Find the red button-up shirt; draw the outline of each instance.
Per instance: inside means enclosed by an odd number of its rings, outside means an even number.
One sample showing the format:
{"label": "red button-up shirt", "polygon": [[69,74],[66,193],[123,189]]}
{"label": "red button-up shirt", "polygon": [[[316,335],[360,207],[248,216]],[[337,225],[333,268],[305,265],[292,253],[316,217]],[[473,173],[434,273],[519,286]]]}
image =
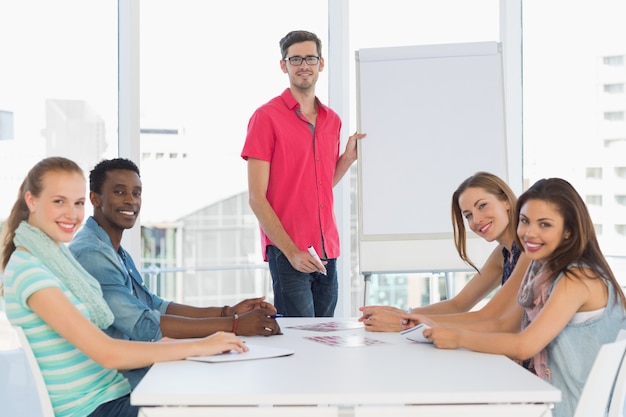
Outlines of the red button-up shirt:
{"label": "red button-up shirt", "polygon": [[[268,161],[270,165],[270,175],[266,197],[290,237],[301,250],[306,251],[308,246],[313,246],[321,257],[330,259],[339,257],[339,237],[334,212],[333,180],[337,161],[340,155],[340,140],[341,120],[334,111],[317,100],[318,112],[315,126],[311,125],[300,113],[300,106],[287,88],[283,93],[257,109],[250,119],[245,143],[241,155],[243,159],[253,158]],[[273,244],[261,228],[261,235],[264,261],[267,261],[266,247]]]}

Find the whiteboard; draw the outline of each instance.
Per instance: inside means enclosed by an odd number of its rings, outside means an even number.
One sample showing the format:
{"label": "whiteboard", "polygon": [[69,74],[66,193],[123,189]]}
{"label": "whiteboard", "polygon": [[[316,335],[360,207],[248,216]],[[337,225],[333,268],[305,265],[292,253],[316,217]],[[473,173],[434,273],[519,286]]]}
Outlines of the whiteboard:
{"label": "whiteboard", "polygon": [[[356,50],[358,131],[368,134],[359,144],[358,168],[359,210],[359,264],[361,272],[440,271],[468,270],[468,266],[461,261],[454,246],[450,207],[452,193],[462,181],[478,171],[488,171],[509,181],[501,52],[497,42],[481,42],[364,49]],[[470,257],[478,266],[495,247],[468,232],[468,252]]]}

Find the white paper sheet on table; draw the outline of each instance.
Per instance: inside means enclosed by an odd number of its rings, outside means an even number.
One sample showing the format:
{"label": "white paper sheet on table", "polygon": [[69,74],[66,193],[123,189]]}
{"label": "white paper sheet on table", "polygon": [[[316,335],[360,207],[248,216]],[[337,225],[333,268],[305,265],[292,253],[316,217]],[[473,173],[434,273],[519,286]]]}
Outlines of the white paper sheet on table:
{"label": "white paper sheet on table", "polygon": [[188,360],[215,363],[222,362],[239,361],[261,359],[272,358],[292,355],[295,353],[293,349],[272,347],[252,344],[247,344],[249,351],[244,353],[238,353],[233,351],[216,355],[208,356],[198,356],[185,358]]}

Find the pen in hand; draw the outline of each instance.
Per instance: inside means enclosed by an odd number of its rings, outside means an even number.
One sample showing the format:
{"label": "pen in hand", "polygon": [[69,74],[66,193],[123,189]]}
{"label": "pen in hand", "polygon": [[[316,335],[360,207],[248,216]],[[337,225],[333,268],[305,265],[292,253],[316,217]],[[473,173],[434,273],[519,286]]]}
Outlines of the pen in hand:
{"label": "pen in hand", "polygon": [[327,273],[326,270],[319,256],[315,250],[316,249],[312,246],[309,246],[308,249],[309,254],[322,265],[322,269],[318,271],[324,275],[328,274]]}
{"label": "pen in hand", "polygon": [[[282,317],[284,316],[282,314],[278,313],[270,315],[266,316],[271,319],[283,318]],[[273,329],[268,327],[265,327],[265,330],[269,332],[273,332]],[[280,332],[280,328],[279,328],[277,333],[274,334],[282,334],[282,332]]]}
{"label": "pen in hand", "polygon": [[[401,319],[401,325],[407,325],[409,322],[409,320],[405,319]],[[413,312],[411,307],[408,307],[406,311],[407,313],[408,314],[412,314]]]}

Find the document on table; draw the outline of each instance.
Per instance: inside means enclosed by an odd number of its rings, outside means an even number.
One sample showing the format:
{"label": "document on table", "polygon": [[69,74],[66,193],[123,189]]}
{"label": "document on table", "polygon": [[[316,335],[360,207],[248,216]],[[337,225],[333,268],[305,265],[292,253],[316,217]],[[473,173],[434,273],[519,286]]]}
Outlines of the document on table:
{"label": "document on table", "polygon": [[355,329],[362,328],[364,327],[362,323],[349,321],[333,321],[329,322],[320,323],[312,324],[308,324],[293,326],[289,326],[288,328],[303,330],[326,332]]}
{"label": "document on table", "polygon": [[208,356],[200,356],[186,357],[187,360],[213,363],[250,360],[271,358],[287,356],[295,354],[294,350],[287,348],[281,348],[252,344],[246,344],[250,351],[242,353],[238,353],[233,351],[216,355]]}
{"label": "document on table", "polygon": [[326,344],[327,345],[337,347],[355,347],[368,346],[381,344],[385,344],[387,343],[379,340],[373,339],[360,335],[321,335],[319,336],[315,336],[305,337],[305,339]]}

